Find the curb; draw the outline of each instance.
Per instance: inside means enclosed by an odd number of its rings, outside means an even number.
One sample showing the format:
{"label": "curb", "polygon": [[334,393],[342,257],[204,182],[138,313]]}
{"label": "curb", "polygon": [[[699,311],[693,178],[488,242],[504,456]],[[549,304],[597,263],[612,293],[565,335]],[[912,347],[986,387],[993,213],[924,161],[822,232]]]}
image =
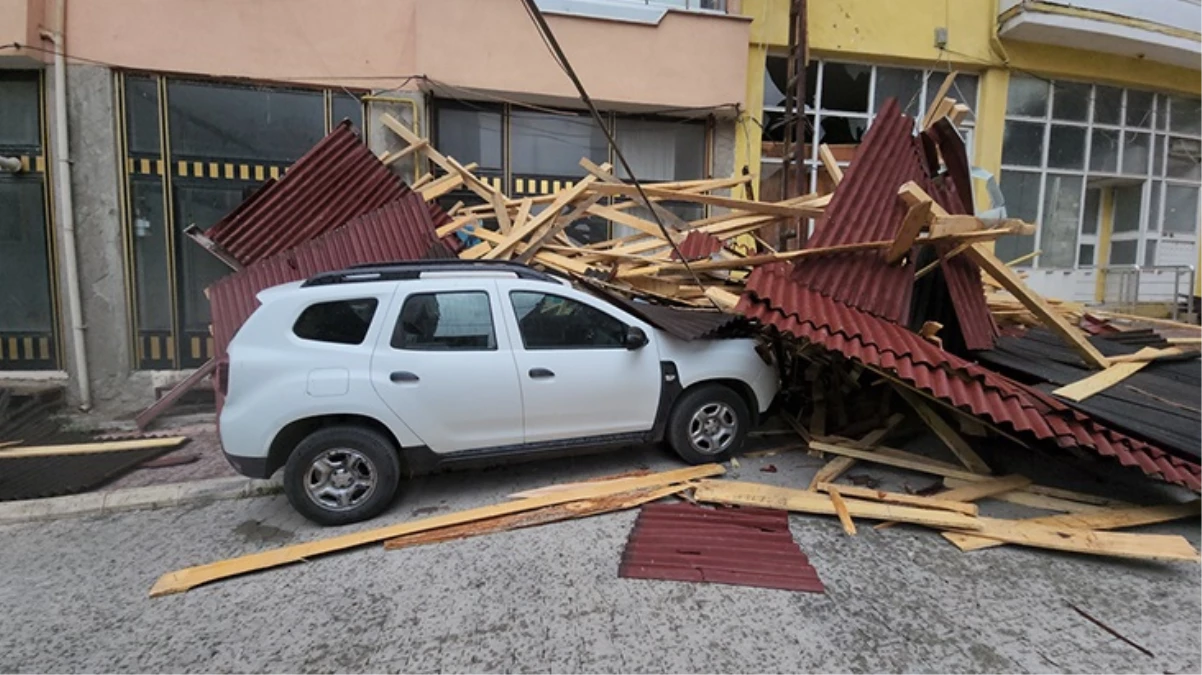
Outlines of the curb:
{"label": "curb", "polygon": [[278,478],[263,480],[240,477],[226,477],[213,479],[67,496],[0,503],[0,524],[6,524],[55,519],[85,515],[102,515],[127,511],[164,508],[192,503],[255,497],[282,492],[282,480]]}

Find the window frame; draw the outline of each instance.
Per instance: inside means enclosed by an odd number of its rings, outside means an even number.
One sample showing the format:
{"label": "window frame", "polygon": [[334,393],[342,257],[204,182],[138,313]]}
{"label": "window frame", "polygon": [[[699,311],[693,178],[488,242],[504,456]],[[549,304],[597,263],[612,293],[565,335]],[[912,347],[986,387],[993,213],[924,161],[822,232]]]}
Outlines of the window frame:
{"label": "window frame", "polygon": [[623,327],[623,335],[632,327],[629,323],[600,308],[576,298],[572,298],[561,294],[529,289],[512,289],[508,291],[509,305],[523,350],[532,352],[559,351],[617,350],[627,350],[626,346],[620,338],[617,345],[590,345],[543,347],[529,347],[521,325],[521,318],[518,314],[514,299],[514,294],[530,294],[555,297],[590,309],[610,318]]}
{"label": "window frame", "polygon": [[[389,337],[388,345],[391,349],[399,351],[434,353],[494,352],[499,351],[499,344],[495,313],[492,304],[492,292],[482,289],[446,289],[444,290],[419,290],[406,295],[397,314],[392,333]],[[490,345],[483,348],[470,347],[401,346],[397,344],[398,333],[405,310],[411,300],[423,296],[435,296],[436,301],[438,295],[483,295],[485,300],[485,306],[488,310],[490,331],[489,335]]]}

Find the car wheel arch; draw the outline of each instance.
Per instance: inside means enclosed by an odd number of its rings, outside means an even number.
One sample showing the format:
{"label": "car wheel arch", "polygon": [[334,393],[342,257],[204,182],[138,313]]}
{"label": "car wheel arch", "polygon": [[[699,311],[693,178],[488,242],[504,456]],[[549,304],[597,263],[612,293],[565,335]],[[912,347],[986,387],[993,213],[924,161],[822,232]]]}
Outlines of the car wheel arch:
{"label": "car wheel arch", "polygon": [[686,394],[701,387],[709,385],[717,385],[725,387],[733,391],[743,399],[753,420],[759,417],[759,409],[757,397],[750,385],[740,380],[733,378],[714,378],[701,380],[692,383],[682,390],[676,399],[677,403]]}
{"label": "car wheel arch", "polygon": [[387,425],[372,417],[359,414],[344,413],[316,415],[294,420],[283,427],[274,437],[269,447],[268,458],[268,471],[273,474],[284,465],[297,446],[305,437],[322,428],[340,425],[357,425],[373,430],[391,442],[398,453],[403,469],[406,465],[404,453],[400,452],[401,446],[395,434]]}

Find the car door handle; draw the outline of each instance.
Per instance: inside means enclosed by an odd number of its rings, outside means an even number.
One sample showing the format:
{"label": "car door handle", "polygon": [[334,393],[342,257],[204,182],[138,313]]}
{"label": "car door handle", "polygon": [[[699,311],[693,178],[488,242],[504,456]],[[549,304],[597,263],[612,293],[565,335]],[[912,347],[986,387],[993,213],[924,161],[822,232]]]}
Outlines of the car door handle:
{"label": "car door handle", "polygon": [[406,371],[394,371],[389,375],[390,380],[395,383],[412,382],[418,382],[420,378],[414,373]]}
{"label": "car door handle", "polygon": [[533,368],[529,370],[529,376],[536,379],[541,378],[547,378],[554,377],[554,373],[550,370],[545,368]]}

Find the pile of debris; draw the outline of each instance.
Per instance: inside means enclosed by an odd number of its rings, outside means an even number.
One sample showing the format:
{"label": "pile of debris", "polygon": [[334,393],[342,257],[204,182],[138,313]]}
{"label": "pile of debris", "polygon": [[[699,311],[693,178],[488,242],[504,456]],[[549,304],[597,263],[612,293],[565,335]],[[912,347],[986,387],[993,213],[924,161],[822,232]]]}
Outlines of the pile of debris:
{"label": "pile of debris", "polygon": [[[268,286],[356,264],[437,257],[521,261],[604,290],[654,325],[657,311],[695,317],[695,338],[730,320],[749,321],[774,348],[784,384],[779,416],[809,453],[830,458],[803,490],[719,479],[720,465],[551,487],[497,505],[342,536],[167,574],[151,594],[178,592],[209,581],[374,542],[400,548],[625,509],[676,494],[696,502],[837,516],[850,536],[858,518],[931,527],[964,551],[1011,544],[1110,556],[1198,561],[1198,552],[1182,537],[1106,531],[1199,515],[1198,500],[1146,506],[1034,483],[1012,470],[1016,460],[1047,457],[1088,475],[1099,459],[1196,493],[1202,488],[1197,338],[1170,342],[1149,331],[1124,331],[1084,307],[1043,297],[1028,288],[1019,272],[995,256],[989,243],[1001,236],[1033,234],[1033,223],[975,216],[972,180],[954,101],[945,98],[920,128],[891,101],[880,111],[846,171],[821,151],[834,191],[763,203],[721,193],[746,184],[748,176],[637,185],[619,179],[609,166],[580,161],[588,175],[550,195],[513,199],[386,113],[381,120],[408,146],[376,158],[343,126],[212,229],[192,237],[236,271],[209,289],[218,355],[255,305],[254,294]],[[943,482],[922,494],[889,492],[837,482],[856,463],[878,464],[935,476]],[[1032,520],[982,518],[974,502],[990,497],[1062,513]],[[956,462],[942,461],[884,445],[917,428],[936,437]],[[587,244],[573,238],[571,225],[588,216],[628,227],[632,234]],[[816,232],[797,250],[775,250],[764,233],[780,227],[803,231],[813,218]],[[409,156],[430,172],[408,187],[387,167]],[[705,205],[713,214],[683,221],[676,204]],[[648,576],[650,567],[628,550],[630,576]],[[456,191],[475,196],[443,210],[437,202]],[[815,574],[787,581],[794,586],[822,587]],[[695,578],[694,573],[672,568],[665,578]],[[1198,326],[1171,326],[1198,336]],[[722,577],[739,576],[717,562]],[[694,514],[656,515],[696,519]]]}

